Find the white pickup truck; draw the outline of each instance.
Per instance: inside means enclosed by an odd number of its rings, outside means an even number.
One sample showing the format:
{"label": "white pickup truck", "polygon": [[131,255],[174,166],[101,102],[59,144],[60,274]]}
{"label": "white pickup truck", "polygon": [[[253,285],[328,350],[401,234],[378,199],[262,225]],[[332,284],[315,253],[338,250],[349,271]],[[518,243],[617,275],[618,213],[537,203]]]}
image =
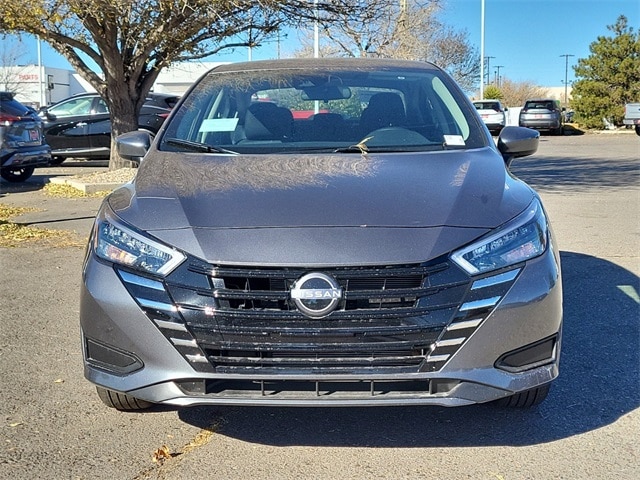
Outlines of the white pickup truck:
{"label": "white pickup truck", "polygon": [[629,103],[625,105],[625,110],[624,125],[634,125],[636,134],[640,136],[640,103]]}

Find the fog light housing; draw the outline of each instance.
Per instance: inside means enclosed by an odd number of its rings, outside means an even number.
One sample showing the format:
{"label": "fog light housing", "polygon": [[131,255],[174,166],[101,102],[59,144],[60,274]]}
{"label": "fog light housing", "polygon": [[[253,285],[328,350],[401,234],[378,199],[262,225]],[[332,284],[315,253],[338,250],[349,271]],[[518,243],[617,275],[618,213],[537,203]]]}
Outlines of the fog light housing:
{"label": "fog light housing", "polygon": [[542,366],[556,361],[557,344],[558,334],[555,335],[504,354],[496,361],[495,367],[510,372],[521,372]]}
{"label": "fog light housing", "polygon": [[131,373],[144,367],[142,361],[132,354],[85,337],[85,351],[87,363],[97,368],[109,371],[116,374],[123,375]]}

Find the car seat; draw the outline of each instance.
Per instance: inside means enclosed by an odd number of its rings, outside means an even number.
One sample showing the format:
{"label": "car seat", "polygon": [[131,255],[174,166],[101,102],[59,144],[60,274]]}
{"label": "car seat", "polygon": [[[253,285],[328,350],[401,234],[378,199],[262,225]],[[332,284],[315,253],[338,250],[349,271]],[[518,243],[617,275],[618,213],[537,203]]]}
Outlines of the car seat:
{"label": "car seat", "polygon": [[247,109],[244,126],[244,134],[247,141],[284,141],[291,140],[293,129],[293,116],[290,110],[280,107],[273,103],[269,102],[257,102],[250,105]]}
{"label": "car seat", "polygon": [[406,122],[406,115],[402,99],[399,94],[391,92],[383,92],[375,94],[371,97],[368,105],[361,114],[360,123],[361,129],[364,134],[381,128],[404,125]]}

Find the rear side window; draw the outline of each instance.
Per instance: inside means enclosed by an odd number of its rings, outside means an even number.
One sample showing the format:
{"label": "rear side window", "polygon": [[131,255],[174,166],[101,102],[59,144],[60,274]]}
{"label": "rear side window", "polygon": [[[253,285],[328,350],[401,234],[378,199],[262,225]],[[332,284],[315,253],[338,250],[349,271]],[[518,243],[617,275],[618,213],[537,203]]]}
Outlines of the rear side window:
{"label": "rear side window", "polygon": [[89,115],[92,111],[93,101],[93,97],[84,97],[80,98],[72,99],[53,106],[48,109],[49,112],[57,116]]}
{"label": "rear side window", "polygon": [[[8,99],[8,97],[3,97],[0,101],[0,112],[12,115],[19,116],[24,116],[32,113],[28,108],[17,101],[12,99]],[[4,99],[7,98],[7,100]]]}

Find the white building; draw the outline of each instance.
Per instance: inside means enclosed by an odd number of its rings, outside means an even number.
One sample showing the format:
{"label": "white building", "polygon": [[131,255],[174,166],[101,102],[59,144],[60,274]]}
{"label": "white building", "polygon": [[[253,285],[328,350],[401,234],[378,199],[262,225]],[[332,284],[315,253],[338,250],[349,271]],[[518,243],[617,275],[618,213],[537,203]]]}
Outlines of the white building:
{"label": "white building", "polygon": [[91,86],[72,70],[47,67],[41,67],[32,64],[20,66],[0,67],[0,90],[15,92],[16,99],[22,103],[36,108],[56,102],[75,94],[94,90]]}
{"label": "white building", "polygon": [[[10,91],[15,93],[16,99],[22,103],[36,108],[58,102],[73,95],[86,92],[94,92],[94,88],[74,71],[70,70],[32,65],[0,67],[0,91]],[[152,91],[164,93],[182,94],[199,78],[210,69],[222,63],[220,62],[191,62],[177,64],[161,71]]]}

